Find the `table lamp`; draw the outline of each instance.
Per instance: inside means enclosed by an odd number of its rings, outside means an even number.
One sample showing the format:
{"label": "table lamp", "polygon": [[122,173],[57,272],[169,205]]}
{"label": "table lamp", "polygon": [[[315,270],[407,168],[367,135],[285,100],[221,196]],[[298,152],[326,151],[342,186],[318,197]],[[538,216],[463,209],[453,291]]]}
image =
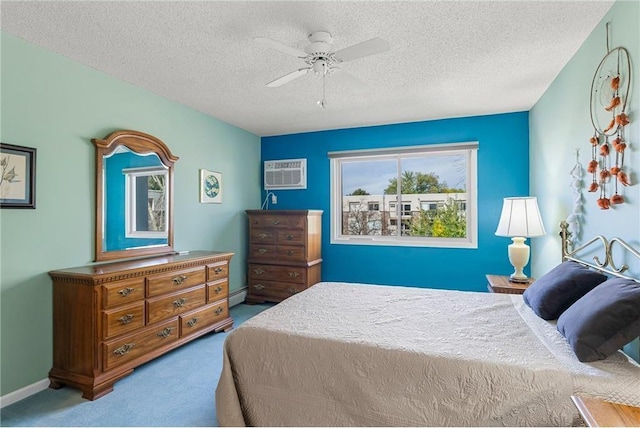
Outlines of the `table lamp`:
{"label": "table lamp", "polygon": [[530,254],[530,247],[525,243],[526,237],[535,237],[544,235],[545,231],[540,214],[536,197],[511,197],[504,198],[502,211],[497,229],[495,233],[496,236],[503,236],[512,238],[513,243],[508,246],[508,252],[509,260],[515,269],[509,280],[518,283],[527,283],[529,280],[523,271],[529,260]]}

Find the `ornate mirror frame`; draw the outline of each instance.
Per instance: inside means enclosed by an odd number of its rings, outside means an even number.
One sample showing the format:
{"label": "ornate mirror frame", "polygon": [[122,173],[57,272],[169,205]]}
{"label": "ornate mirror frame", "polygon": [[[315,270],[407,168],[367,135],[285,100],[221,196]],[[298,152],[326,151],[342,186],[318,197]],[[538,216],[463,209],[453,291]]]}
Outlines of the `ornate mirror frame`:
{"label": "ornate mirror frame", "polygon": [[[173,155],[166,145],[160,140],[155,137],[141,132],[128,130],[122,130],[111,133],[104,139],[91,139],[96,148],[96,161],[95,165],[96,177],[96,212],[95,235],[95,261],[104,261],[117,259],[174,253],[173,244],[173,172],[174,164],[179,158]],[[127,147],[131,152],[143,155],[156,154],[168,171],[166,186],[168,190],[168,196],[167,207],[168,211],[167,228],[167,245],[160,245],[130,248],[122,250],[106,251],[104,247],[105,213],[104,199],[105,195],[104,159],[122,147]]]}

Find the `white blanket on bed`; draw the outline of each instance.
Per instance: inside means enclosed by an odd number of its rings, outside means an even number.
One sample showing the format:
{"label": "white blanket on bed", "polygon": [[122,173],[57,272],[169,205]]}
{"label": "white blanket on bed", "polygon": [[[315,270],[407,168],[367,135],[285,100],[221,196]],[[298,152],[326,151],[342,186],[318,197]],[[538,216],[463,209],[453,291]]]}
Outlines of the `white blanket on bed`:
{"label": "white blanket on bed", "polygon": [[640,368],[621,354],[600,363],[580,364],[553,325],[538,318],[523,304],[521,296],[341,283],[321,283],[248,320],[229,335],[225,343],[223,372],[216,392],[217,417],[221,425],[338,426],[479,426],[572,425],[578,416],[569,396],[578,393],[617,399],[632,404],[640,405]]}

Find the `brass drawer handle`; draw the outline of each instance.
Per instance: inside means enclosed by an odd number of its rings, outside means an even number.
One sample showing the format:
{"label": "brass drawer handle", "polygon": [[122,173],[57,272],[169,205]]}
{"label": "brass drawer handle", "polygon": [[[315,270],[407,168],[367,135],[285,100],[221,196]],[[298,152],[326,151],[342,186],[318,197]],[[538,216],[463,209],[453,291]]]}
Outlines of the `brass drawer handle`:
{"label": "brass drawer handle", "polygon": [[172,281],[173,281],[175,285],[179,285],[183,283],[188,277],[184,275],[180,275],[178,276],[173,278]]}
{"label": "brass drawer handle", "polygon": [[218,294],[224,289],[220,286],[218,286],[215,290],[214,288],[214,292],[217,294]]}
{"label": "brass drawer handle", "polygon": [[290,256],[294,254],[294,251],[292,250],[288,250],[287,253],[288,256]]}
{"label": "brass drawer handle", "polygon": [[268,250],[264,248],[261,248],[257,250],[258,253],[262,255],[263,254],[265,254]]}
{"label": "brass drawer handle", "polygon": [[291,240],[295,238],[295,235],[290,234],[286,236],[287,241],[288,240]]}
{"label": "brass drawer handle", "polygon": [[186,323],[189,327],[193,327],[199,320],[199,318],[195,317],[186,322]]}
{"label": "brass drawer handle", "polygon": [[173,327],[168,327],[164,329],[157,334],[158,337],[166,338],[170,335],[172,330],[173,330]]}
{"label": "brass drawer handle", "polygon": [[259,268],[255,269],[254,268],[254,273],[258,275],[261,275],[266,272],[263,269]]}
{"label": "brass drawer handle", "polygon": [[217,274],[221,274],[219,273],[223,272],[223,268],[218,267],[214,269],[214,273]]}
{"label": "brass drawer handle", "polygon": [[134,291],[136,290],[133,288],[127,288],[129,287],[122,289],[117,292],[123,297],[125,297]]}
{"label": "brass drawer handle", "polygon": [[254,287],[255,289],[260,290],[264,289],[265,287],[264,285],[260,284],[255,284]]}
{"label": "brass drawer handle", "polygon": [[268,236],[269,235],[265,233],[262,233],[258,234],[258,237],[261,239],[266,239]]}
{"label": "brass drawer handle", "polygon": [[300,273],[296,272],[290,272],[288,273],[289,277],[294,278],[298,278],[296,277],[300,276]]}
{"label": "brass drawer handle", "polygon": [[135,345],[135,343],[127,343],[116,349],[112,352],[115,354],[122,356],[129,352]]}
{"label": "brass drawer handle", "polygon": [[218,315],[219,315],[224,312],[224,308],[223,307],[219,307],[215,310],[215,314]]}
{"label": "brass drawer handle", "polygon": [[174,301],[173,302],[173,306],[177,308],[182,307],[187,300],[186,298],[182,297]]}
{"label": "brass drawer handle", "polygon": [[299,291],[292,287],[287,290],[292,294],[292,295],[298,293]]}
{"label": "brass drawer handle", "polygon": [[134,316],[133,314],[126,314],[118,319],[119,322],[123,324],[127,324],[133,320]]}

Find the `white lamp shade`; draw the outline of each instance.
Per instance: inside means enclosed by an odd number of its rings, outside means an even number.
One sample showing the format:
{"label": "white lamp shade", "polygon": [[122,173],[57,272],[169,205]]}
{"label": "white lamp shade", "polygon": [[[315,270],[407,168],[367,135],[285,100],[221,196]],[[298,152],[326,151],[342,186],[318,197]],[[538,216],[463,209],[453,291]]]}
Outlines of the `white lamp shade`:
{"label": "white lamp shade", "polygon": [[498,226],[495,235],[499,236],[514,237],[530,237],[543,236],[545,232],[538,206],[536,197],[511,197],[504,199],[502,211]]}

